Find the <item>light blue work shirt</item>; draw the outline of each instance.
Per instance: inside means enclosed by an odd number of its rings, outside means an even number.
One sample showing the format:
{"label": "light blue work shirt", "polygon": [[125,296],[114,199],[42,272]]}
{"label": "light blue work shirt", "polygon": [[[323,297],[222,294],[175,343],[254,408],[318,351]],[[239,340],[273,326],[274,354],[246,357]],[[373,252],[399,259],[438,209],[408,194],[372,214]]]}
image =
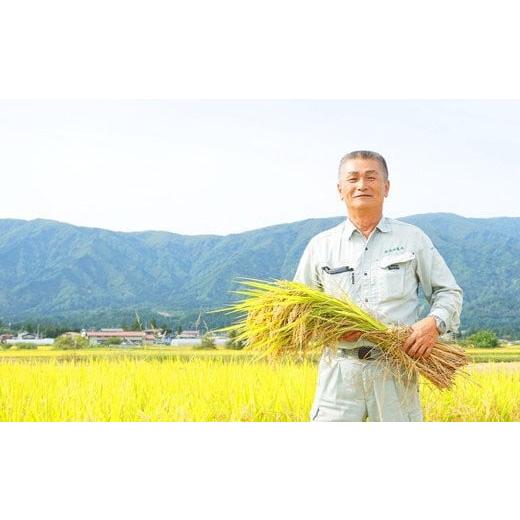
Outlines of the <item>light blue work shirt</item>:
{"label": "light blue work shirt", "polygon": [[[419,286],[423,289],[424,294],[431,307],[428,315],[434,315],[444,322],[447,333],[454,333],[458,331],[462,306],[462,289],[458,286],[452,273],[428,236],[419,227],[397,220],[383,217],[367,239],[348,218],[344,222],[313,237],[305,249],[293,279],[337,297],[346,296],[387,325],[410,325],[418,321],[420,309]],[[343,348],[352,348],[370,343],[364,340],[352,343],[340,341],[338,347]]]}

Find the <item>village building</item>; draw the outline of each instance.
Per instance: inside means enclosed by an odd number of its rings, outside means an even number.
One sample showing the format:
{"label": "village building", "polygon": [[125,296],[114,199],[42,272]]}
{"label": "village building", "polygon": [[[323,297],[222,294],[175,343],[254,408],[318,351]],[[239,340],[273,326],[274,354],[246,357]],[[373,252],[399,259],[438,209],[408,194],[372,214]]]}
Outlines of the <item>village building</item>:
{"label": "village building", "polygon": [[196,339],[200,338],[200,332],[197,330],[185,330],[180,333],[177,337],[177,339]]}
{"label": "village building", "polygon": [[124,345],[140,345],[144,343],[152,343],[156,340],[154,334],[149,334],[144,331],[118,331],[111,329],[108,330],[94,331],[85,331],[81,334],[88,338],[90,345],[96,345],[105,344],[110,338],[119,338]]}
{"label": "village building", "polygon": [[38,335],[34,333],[25,332],[25,331],[19,333],[16,339],[19,340],[33,340],[38,339]]}
{"label": "village building", "polygon": [[55,342],[53,338],[42,338],[37,334],[24,331],[19,333],[16,337],[12,335],[7,335],[11,337],[2,340],[3,343],[10,345],[15,345],[19,343],[23,343],[35,345],[39,346],[42,345],[51,345]]}

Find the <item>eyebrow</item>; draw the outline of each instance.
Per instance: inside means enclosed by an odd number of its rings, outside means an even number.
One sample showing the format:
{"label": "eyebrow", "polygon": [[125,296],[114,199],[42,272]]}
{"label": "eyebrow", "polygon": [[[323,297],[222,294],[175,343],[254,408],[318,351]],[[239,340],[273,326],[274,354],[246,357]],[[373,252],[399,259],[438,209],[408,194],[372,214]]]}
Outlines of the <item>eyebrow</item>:
{"label": "eyebrow", "polygon": [[[353,174],[358,174],[359,172],[354,170],[353,171],[349,171],[345,173],[348,175]],[[365,173],[379,173],[375,170],[365,170]]]}

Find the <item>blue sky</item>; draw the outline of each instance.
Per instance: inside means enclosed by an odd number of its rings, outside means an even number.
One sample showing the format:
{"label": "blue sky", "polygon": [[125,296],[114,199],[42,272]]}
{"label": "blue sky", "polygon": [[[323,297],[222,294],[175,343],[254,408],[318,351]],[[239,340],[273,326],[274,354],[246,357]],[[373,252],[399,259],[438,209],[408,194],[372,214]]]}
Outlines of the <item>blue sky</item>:
{"label": "blue sky", "polygon": [[300,219],[341,215],[346,212],[336,193],[337,164],[344,153],[356,149],[373,149],[385,155],[390,169],[391,190],[384,213],[392,217],[429,212],[452,212],[471,217],[520,216],[517,199],[520,188],[520,168],[514,151],[520,149],[520,101],[148,101],[5,101],[0,103],[0,162],[3,194],[0,218],[47,218],[82,225],[127,231],[154,229],[190,234],[227,234]]}

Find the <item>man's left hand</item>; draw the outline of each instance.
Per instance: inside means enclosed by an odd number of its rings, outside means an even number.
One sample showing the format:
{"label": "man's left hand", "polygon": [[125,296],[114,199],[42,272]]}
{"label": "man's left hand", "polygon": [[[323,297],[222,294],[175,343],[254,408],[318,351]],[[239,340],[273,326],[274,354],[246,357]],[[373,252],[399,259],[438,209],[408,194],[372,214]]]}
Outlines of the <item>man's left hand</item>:
{"label": "man's left hand", "polygon": [[431,351],[439,336],[435,319],[431,315],[411,325],[412,332],[408,339],[405,342],[402,348],[410,357],[418,359],[422,357],[426,358],[430,356]]}

